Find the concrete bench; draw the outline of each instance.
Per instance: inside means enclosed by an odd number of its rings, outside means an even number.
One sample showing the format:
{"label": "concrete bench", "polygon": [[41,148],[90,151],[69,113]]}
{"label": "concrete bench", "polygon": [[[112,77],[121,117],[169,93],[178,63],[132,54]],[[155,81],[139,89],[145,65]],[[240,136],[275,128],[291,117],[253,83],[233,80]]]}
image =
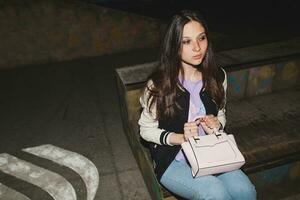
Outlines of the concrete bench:
{"label": "concrete bench", "polygon": [[[246,159],[246,164],[242,169],[247,173],[257,188],[259,199],[278,199],[299,193],[300,183],[300,128],[298,124],[300,120],[300,92],[299,88],[300,72],[300,37],[285,41],[225,51],[216,53],[218,63],[226,69],[228,77],[227,106],[227,118],[226,131],[235,135],[239,147]],[[152,62],[139,65],[120,68],[116,70],[116,77],[119,93],[123,125],[130,145],[140,168],[152,199],[176,199],[160,186],[154,174],[151,159],[147,150],[140,141],[138,122],[141,108],[139,101],[146,79],[156,69],[158,62]]]}

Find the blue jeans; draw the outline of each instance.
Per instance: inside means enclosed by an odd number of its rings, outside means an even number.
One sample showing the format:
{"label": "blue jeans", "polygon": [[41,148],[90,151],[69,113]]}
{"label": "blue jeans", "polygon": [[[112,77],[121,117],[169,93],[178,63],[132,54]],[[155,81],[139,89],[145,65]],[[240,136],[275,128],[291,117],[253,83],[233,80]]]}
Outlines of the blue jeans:
{"label": "blue jeans", "polygon": [[190,167],[187,163],[174,160],[167,169],[163,175],[161,180],[162,185],[172,192],[186,199],[199,200],[256,200],[256,191],[254,185],[250,181],[246,175],[240,170],[236,170],[218,175],[211,175],[194,178],[192,176]]}

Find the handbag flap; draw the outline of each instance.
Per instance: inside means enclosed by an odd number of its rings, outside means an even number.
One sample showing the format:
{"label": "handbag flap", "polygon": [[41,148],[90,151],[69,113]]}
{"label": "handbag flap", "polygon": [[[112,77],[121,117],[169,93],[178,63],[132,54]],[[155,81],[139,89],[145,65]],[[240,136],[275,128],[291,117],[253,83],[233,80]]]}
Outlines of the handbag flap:
{"label": "handbag flap", "polygon": [[236,145],[233,135],[228,135],[224,132],[218,132],[217,135],[211,135],[201,136],[190,138],[185,142],[181,144],[183,150],[191,166],[192,172],[193,177],[201,176],[211,174],[215,174],[234,170],[239,168],[246,162],[243,156]]}
{"label": "handbag flap", "polygon": [[205,136],[201,136],[199,140],[197,137],[188,139],[193,150],[198,156],[198,162],[203,164],[206,163],[212,163],[233,160],[238,156],[236,152],[239,152],[236,146],[227,136],[227,135],[222,137],[222,136],[218,138],[216,135],[207,135]]}

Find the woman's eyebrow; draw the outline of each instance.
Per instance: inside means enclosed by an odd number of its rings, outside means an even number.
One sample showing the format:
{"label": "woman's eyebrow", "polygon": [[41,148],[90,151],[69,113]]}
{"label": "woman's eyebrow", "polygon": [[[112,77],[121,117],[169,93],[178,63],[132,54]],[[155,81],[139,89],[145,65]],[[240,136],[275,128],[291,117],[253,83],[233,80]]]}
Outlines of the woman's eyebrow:
{"label": "woman's eyebrow", "polygon": [[[204,35],[205,35],[205,32],[203,32],[199,34],[198,33],[197,37]],[[187,36],[183,36],[183,38],[191,38],[193,37]]]}

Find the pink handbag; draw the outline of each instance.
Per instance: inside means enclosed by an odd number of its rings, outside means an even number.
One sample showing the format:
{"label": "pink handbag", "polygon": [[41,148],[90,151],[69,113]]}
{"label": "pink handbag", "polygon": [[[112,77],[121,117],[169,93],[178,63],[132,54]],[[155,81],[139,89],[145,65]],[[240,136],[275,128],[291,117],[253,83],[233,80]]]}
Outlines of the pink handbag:
{"label": "pink handbag", "polygon": [[192,174],[194,178],[200,176],[215,174],[231,171],[239,168],[246,162],[242,154],[239,150],[237,146],[233,135],[229,134],[228,136],[225,132],[214,131],[216,132],[213,134],[203,136],[191,137],[185,142],[181,144],[183,150],[191,166]]}

